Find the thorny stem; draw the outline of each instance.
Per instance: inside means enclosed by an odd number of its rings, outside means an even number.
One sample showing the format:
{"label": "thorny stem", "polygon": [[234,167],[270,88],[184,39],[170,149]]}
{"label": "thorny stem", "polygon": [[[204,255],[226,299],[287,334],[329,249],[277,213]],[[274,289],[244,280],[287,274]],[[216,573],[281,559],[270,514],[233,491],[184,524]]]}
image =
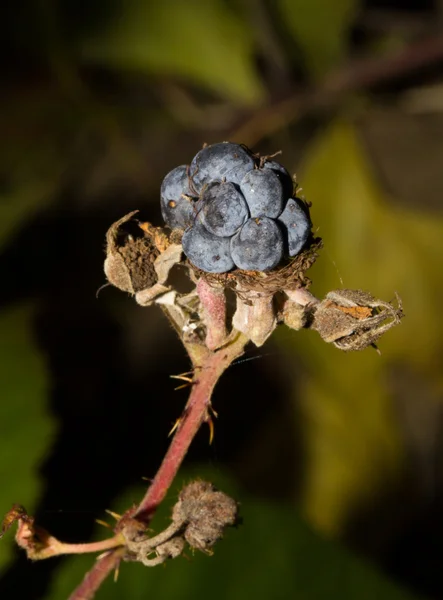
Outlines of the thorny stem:
{"label": "thorny stem", "polygon": [[[216,384],[220,377],[233,361],[243,354],[248,338],[239,332],[235,332],[234,336],[226,346],[215,352],[206,354],[196,372],[191,393],[170,446],[147,492],[137,508],[131,509],[124,515],[123,519],[134,518],[144,524],[148,524],[157,508],[164,498],[183,460],[194,437],[202,424],[208,420],[211,395]],[[91,600],[103,581],[110,572],[117,567],[123,555],[122,549],[118,548],[99,560],[88,573],[83,581],[68,600]]]}
{"label": "thorny stem", "polygon": [[69,597],[68,600],[92,600],[96,592],[99,588],[110,572],[118,568],[123,555],[125,551],[122,547],[106,554],[97,560],[94,566],[85,576],[82,582]]}
{"label": "thorny stem", "polygon": [[208,412],[212,392],[221,375],[235,359],[242,355],[248,338],[237,332],[234,340],[225,347],[210,355],[197,371],[192,391],[173,439],[160,467],[145,496],[137,508],[130,516],[145,523],[150,521],[155,510],[162,501],[180,466],[195,435],[203,422],[207,421],[209,416]]}

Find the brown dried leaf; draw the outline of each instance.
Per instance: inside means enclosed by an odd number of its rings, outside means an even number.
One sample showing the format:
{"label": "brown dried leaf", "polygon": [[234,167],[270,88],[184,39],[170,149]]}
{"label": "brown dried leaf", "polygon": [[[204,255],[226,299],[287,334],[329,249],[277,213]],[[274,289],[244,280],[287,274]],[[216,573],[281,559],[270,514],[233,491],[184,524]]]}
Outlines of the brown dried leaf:
{"label": "brown dried leaf", "polygon": [[397,295],[397,307],[390,303],[376,299],[368,293],[358,290],[350,290],[345,289],[330,291],[324,300],[315,307],[310,327],[318,332],[326,342],[333,343],[336,347],[346,351],[360,350],[374,344],[381,335],[400,322],[403,315],[400,299]]}

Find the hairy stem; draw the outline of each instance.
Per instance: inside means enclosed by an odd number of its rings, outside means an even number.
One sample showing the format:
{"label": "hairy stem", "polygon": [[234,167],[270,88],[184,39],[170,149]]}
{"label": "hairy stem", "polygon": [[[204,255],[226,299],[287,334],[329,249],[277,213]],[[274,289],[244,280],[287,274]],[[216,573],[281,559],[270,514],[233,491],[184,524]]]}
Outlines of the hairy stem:
{"label": "hairy stem", "polygon": [[70,554],[80,554],[101,552],[119,547],[124,546],[126,542],[125,538],[120,534],[116,534],[114,537],[96,542],[72,544],[61,542],[53,538],[49,538],[50,542],[47,547],[40,551],[38,553],[35,557],[37,559],[44,559],[55,556]]}

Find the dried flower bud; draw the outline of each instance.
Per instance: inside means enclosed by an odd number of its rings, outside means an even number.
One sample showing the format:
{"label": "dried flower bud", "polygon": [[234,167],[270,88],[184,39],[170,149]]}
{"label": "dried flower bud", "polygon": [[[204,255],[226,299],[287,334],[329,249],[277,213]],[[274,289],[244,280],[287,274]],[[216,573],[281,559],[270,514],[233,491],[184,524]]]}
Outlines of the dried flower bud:
{"label": "dried flower bud", "polygon": [[211,483],[202,481],[195,481],[182,489],[177,503],[174,507],[172,516],[173,522],[186,523],[183,536],[192,548],[196,548],[202,551],[208,552],[218,539],[222,537],[225,527],[234,525],[238,515],[238,507],[236,502],[230,497],[214,488]]}
{"label": "dried flower bud", "polygon": [[311,328],[316,330],[326,342],[332,342],[337,347],[345,351],[360,350],[374,344],[380,336],[392,327],[398,324],[403,316],[401,301],[397,295],[397,307],[387,302],[376,299],[368,293],[358,290],[350,290],[345,289],[330,291],[321,303],[316,305],[311,324]]}
{"label": "dried flower bud", "polygon": [[167,246],[167,237],[160,228],[155,228],[147,224],[140,224],[132,218],[139,211],[133,211],[114,223],[109,229],[106,236],[107,244],[106,253],[107,255],[104,266],[105,273],[109,282],[118,288],[132,294],[151,287],[157,283],[158,277],[154,265],[156,259]]}

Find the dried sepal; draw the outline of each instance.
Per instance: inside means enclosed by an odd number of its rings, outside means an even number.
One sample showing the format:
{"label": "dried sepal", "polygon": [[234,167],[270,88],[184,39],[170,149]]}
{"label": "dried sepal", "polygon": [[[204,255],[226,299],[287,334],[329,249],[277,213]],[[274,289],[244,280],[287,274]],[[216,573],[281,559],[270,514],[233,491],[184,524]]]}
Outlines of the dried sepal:
{"label": "dried sepal", "polygon": [[313,307],[317,305],[320,301],[305,288],[299,288],[295,290],[286,290],[285,293],[286,298],[279,313],[279,321],[294,330],[299,330],[308,326]]}
{"label": "dried sepal", "polygon": [[166,282],[172,268],[177,264],[181,262],[182,254],[183,252],[181,244],[171,244],[165,248],[154,262],[154,268],[158,278],[158,282],[162,284]]}
{"label": "dried sepal", "polygon": [[201,341],[203,338],[203,329],[198,312],[199,302],[197,294],[194,290],[190,294],[182,295],[173,290],[169,290],[168,292],[158,297],[154,302],[161,306],[168,314],[170,318],[184,342],[195,342],[197,339]]}
{"label": "dried sepal", "polygon": [[245,335],[258,347],[262,346],[276,328],[277,324],[277,319],[273,301],[273,294],[254,291],[245,291],[237,288],[236,310],[233,319],[233,327]]}
{"label": "dried sepal", "polygon": [[151,229],[142,228],[133,217],[139,211],[132,211],[113,224],[109,229],[106,235],[107,246],[106,251],[106,259],[104,265],[104,270],[107,278],[110,283],[121,290],[134,294],[144,289],[149,288],[157,283],[158,277],[154,264],[166,242],[165,237],[160,228],[151,227]]}
{"label": "dried sepal", "polygon": [[279,320],[283,322],[287,326],[292,329],[296,331],[306,327],[308,323],[308,318],[309,312],[306,307],[290,300],[287,300],[284,304],[279,316]]}
{"label": "dried sepal", "polygon": [[323,301],[318,304],[313,312],[310,327],[318,332],[325,341],[333,344],[338,348],[346,351],[361,350],[373,344],[388,330],[399,323],[403,315],[400,297],[396,296],[397,306],[375,298],[369,293],[358,290],[350,290],[344,289],[329,292]]}
{"label": "dried sepal", "polygon": [[182,251],[181,245],[177,244],[171,244],[164,249],[154,261],[154,269],[157,276],[157,282],[153,285],[137,292],[135,296],[136,302],[142,306],[149,306],[158,298],[167,293],[171,290],[171,286],[166,285],[167,280],[171,269],[181,261]]}

